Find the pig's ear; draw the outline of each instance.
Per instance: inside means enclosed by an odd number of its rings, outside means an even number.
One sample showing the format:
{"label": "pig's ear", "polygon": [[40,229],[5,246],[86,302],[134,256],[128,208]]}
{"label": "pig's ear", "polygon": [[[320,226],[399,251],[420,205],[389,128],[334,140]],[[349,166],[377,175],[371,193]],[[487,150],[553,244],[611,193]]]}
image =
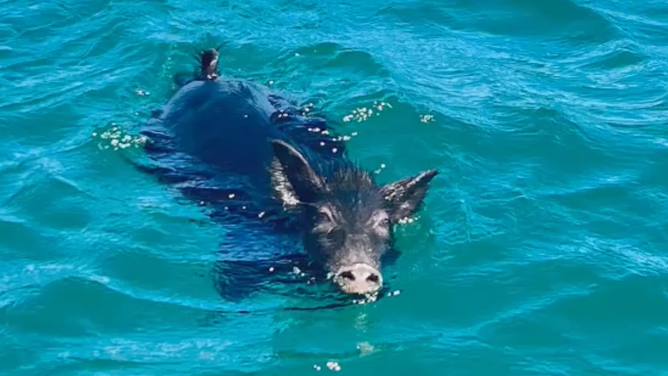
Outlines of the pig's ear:
{"label": "pig's ear", "polygon": [[320,190],[324,187],[322,181],[309,164],[302,154],[293,147],[281,140],[272,140],[271,145],[274,157],[270,167],[271,182],[274,190],[280,200],[286,205],[291,206],[295,206],[301,203],[310,203],[314,201]]}
{"label": "pig's ear", "polygon": [[392,221],[395,222],[401,219],[412,215],[418,211],[428,190],[430,181],[438,174],[438,170],[427,170],[415,176],[403,179],[386,185],[381,189],[389,208],[389,213]]}

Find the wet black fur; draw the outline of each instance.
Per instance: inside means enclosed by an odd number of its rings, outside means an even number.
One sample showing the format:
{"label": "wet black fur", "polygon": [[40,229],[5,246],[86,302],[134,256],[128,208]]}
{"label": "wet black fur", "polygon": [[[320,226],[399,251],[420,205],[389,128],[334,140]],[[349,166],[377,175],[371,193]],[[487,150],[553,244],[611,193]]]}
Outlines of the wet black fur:
{"label": "wet black fur", "polygon": [[[372,176],[348,158],[346,146],[337,133],[329,124],[334,123],[323,116],[307,116],[294,103],[262,87],[248,83],[250,90],[264,92],[273,109],[267,120],[274,132],[303,155],[312,169],[332,189],[311,191],[313,196],[300,196],[301,205],[291,207],[282,204],[276,197],[269,181],[282,173],[275,157],[264,172],[267,177],[259,176],[260,186],[232,171],[226,171],[178,148],[177,135],[170,130],[161,110],[155,112],[154,117],[146,123],[141,132],[150,140],[144,147],[151,161],[150,165],[134,164],[143,171],[157,176],[159,180],[176,188],[188,199],[202,206],[210,218],[221,224],[228,233],[222,241],[220,253],[221,259],[215,267],[216,288],[225,298],[238,300],[262,285],[268,286],[277,280],[280,271],[289,271],[296,265],[321,277],[324,259],[317,256],[310,259],[298,251],[301,239],[307,247],[318,247],[325,250],[336,248],[337,236],[354,230],[373,214],[374,209],[397,210],[387,198],[392,192],[376,184]],[[346,219],[338,223],[341,231],[330,236],[314,235],[313,231],[302,232],[307,224],[319,222],[318,205],[326,202],[335,205],[341,216]],[[215,49],[202,52],[198,72],[191,80],[180,81],[181,89],[190,83],[220,80],[217,63],[219,57]],[[384,265],[393,262],[399,254],[393,250],[394,239],[391,226],[386,239],[374,239],[375,248],[385,256]],[[409,192],[424,188],[437,172],[432,170],[425,173],[422,187],[411,187],[407,178],[394,192]],[[293,184],[307,184],[307,178],[294,180],[293,175]],[[353,214],[352,207],[364,208]],[[416,204],[416,210],[422,202],[420,198]],[[281,282],[288,282],[294,278],[289,277]],[[314,259],[316,268],[310,268]]]}

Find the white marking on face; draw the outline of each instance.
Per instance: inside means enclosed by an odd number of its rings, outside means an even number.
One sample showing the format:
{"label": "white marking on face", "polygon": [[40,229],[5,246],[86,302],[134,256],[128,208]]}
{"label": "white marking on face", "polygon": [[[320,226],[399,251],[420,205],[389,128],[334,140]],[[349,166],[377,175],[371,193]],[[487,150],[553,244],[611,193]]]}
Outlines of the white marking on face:
{"label": "white marking on face", "polygon": [[376,232],[383,236],[389,235],[389,216],[387,212],[383,210],[375,211],[370,220],[370,222]]}

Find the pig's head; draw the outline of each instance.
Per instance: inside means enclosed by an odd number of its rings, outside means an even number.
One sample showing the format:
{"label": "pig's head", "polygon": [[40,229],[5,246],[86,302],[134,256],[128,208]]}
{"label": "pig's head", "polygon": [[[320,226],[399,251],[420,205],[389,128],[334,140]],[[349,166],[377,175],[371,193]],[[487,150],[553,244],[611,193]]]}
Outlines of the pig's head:
{"label": "pig's head", "polygon": [[283,141],[273,140],[272,145],[274,156],[270,171],[275,194],[286,207],[299,210],[301,217],[303,244],[308,254],[318,261],[330,275],[343,292],[350,294],[366,294],[374,292],[382,288],[381,259],[394,242],[393,223],[418,211],[427,192],[430,181],[437,175],[437,170],[429,170],[408,178],[384,185],[376,185],[369,174],[346,161],[310,164],[300,152]]}

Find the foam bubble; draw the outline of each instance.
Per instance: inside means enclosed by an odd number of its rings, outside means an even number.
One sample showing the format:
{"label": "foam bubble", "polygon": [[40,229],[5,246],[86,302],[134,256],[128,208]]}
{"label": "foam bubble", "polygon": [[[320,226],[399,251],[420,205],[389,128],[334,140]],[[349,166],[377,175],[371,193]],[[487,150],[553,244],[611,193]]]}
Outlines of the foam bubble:
{"label": "foam bubble", "polygon": [[430,114],[425,114],[427,115],[421,115],[420,118],[421,118],[420,121],[424,123],[427,123],[434,122],[434,116]]}
{"label": "foam bubble", "polygon": [[338,364],[339,363],[334,361],[330,361],[326,364],[329,369],[333,371],[340,371],[341,369],[340,365]]}
{"label": "foam bubble", "polygon": [[98,143],[98,147],[101,149],[107,149],[112,148],[115,150],[133,147],[137,148],[141,145],[145,144],[148,140],[145,136],[133,136],[123,130],[122,127],[118,126],[113,122],[110,129],[100,132],[92,132],[92,137],[100,139],[104,141]]}

